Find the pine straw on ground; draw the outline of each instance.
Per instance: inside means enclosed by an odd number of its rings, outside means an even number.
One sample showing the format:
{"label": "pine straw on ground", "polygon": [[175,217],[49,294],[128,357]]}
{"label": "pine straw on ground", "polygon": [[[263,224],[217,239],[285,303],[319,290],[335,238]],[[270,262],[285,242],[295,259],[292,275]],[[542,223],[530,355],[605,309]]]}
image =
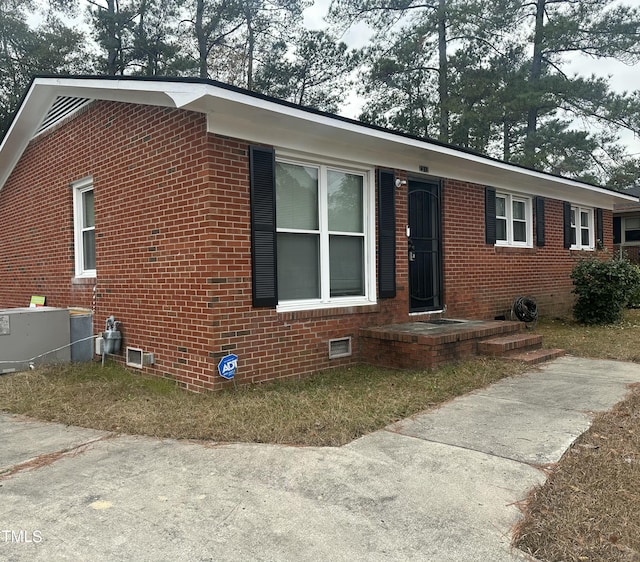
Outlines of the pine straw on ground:
{"label": "pine straw on ground", "polygon": [[[626,399],[609,412],[598,414],[591,429],[580,437],[557,464],[549,468],[549,477],[546,483],[532,491],[524,504],[524,519],[517,527],[514,536],[514,545],[539,560],[546,562],[640,562],[640,389],[636,384]],[[542,320],[535,330],[543,335],[545,347],[561,348],[574,355],[595,358],[640,362],[640,310],[626,310],[622,323],[605,326],[584,326],[567,319]]]}
{"label": "pine straw on ground", "polygon": [[516,530],[514,545],[539,560],[575,562],[640,562],[640,385],[634,385],[630,396],[611,411],[598,415],[589,431],[582,435],[551,470],[547,483],[532,490],[526,503],[525,517]]}
{"label": "pine straw on ground", "polygon": [[[364,366],[322,373],[306,380],[272,384],[213,394],[196,395],[181,391],[173,382],[132,374],[114,365],[68,366],[0,377],[0,409],[52,421],[122,433],[144,434],[159,437],[200,439],[220,442],[237,441],[336,446],[509,375],[516,375],[527,370],[526,365],[479,358],[431,372],[397,372]],[[557,465],[550,467],[548,483],[533,490],[525,504],[525,518],[517,527],[513,545],[543,561],[640,562],[640,389],[636,386],[628,399],[609,412],[597,416],[591,430],[580,437]],[[614,326],[586,327],[565,319],[542,321],[535,330],[543,335],[545,346],[562,348],[577,356],[640,362],[640,310],[627,311],[623,323]]]}

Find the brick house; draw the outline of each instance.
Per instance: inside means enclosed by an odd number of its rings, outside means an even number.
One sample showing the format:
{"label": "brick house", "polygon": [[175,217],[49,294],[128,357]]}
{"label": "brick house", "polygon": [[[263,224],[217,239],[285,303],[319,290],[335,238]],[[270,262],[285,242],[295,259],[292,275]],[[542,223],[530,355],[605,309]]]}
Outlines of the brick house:
{"label": "brick house", "polygon": [[213,389],[226,383],[216,373],[220,358],[232,352],[239,356],[237,380],[244,383],[299,376],[360,361],[360,329],[436,317],[494,320],[506,316],[516,295],[535,297],[542,316],[568,310],[572,303],[570,272],[577,257],[602,247],[613,251],[613,205],[636,200],[617,192],[512,165],[457,148],[311,110],[211,81],[100,77],[49,77],[34,79],[0,147],[0,308],[25,306],[32,294],[46,295],[48,306],[92,309],[97,332],[110,314],[121,322],[124,344],[153,353],[156,362],[144,371],[175,379],[190,390]]}
{"label": "brick house", "polygon": [[[613,226],[614,250],[617,253],[621,253],[631,261],[640,264],[640,204],[637,200],[633,202],[626,201],[622,203],[617,203],[614,208]],[[636,197],[640,196],[640,188],[636,187],[625,191],[625,193]]]}

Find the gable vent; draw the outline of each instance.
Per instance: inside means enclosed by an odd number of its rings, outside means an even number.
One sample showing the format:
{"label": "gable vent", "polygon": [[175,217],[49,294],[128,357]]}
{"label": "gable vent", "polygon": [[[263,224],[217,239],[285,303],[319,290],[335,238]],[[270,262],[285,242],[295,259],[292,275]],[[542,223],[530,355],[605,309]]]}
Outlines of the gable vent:
{"label": "gable vent", "polygon": [[82,107],[88,104],[92,100],[85,98],[58,96],[47,113],[40,126],[37,130],[34,136],[36,136],[50,128]]}
{"label": "gable vent", "polygon": [[343,357],[352,356],[351,341],[351,337],[345,337],[347,338],[334,339],[329,341],[329,358],[332,359]]}

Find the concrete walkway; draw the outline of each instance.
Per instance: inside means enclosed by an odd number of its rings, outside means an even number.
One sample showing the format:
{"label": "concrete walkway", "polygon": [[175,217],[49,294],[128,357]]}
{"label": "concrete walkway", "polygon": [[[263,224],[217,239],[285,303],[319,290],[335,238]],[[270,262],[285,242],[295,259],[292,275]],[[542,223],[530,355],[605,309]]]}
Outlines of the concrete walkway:
{"label": "concrete walkway", "polygon": [[589,428],[592,411],[609,409],[626,395],[629,383],[640,381],[640,365],[565,357],[520,377],[505,380],[455,400],[431,412],[401,422],[339,448],[310,448],[246,444],[217,445],[123,436],[0,415],[0,559],[12,561],[102,560],[171,561],[325,561],[511,561],[527,559],[510,547],[512,527],[521,516],[516,503],[525,498],[529,489],[545,480],[539,465],[556,462],[577,436]]}

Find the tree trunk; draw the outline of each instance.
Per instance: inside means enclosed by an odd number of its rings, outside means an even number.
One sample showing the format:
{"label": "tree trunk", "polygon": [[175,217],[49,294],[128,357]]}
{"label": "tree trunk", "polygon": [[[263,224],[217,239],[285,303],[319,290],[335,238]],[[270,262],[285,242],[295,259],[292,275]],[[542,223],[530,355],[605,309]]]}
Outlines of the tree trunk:
{"label": "tree trunk", "polygon": [[508,162],[511,158],[511,129],[509,121],[505,118],[503,121],[503,160]]}
{"label": "tree trunk", "polygon": [[439,92],[440,112],[439,135],[439,140],[445,142],[449,142],[449,106],[448,83],[447,37],[446,32],[446,25],[447,21],[446,10],[446,0],[439,0],[438,11],[438,45],[439,67]]}
{"label": "tree trunk", "polygon": [[251,6],[248,2],[245,7],[245,14],[248,33],[247,54],[247,89],[251,91],[253,88],[253,71],[254,61],[255,39],[251,9]]}
{"label": "tree trunk", "polygon": [[208,66],[207,62],[208,54],[207,36],[203,27],[204,5],[204,0],[197,0],[196,7],[196,12],[195,31],[198,45],[199,59],[199,78],[208,79]]}
{"label": "tree trunk", "polygon": [[140,55],[141,60],[145,61],[145,65],[143,69],[143,74],[146,76],[153,76],[153,68],[151,55],[148,43],[148,39],[145,32],[145,20],[147,9],[147,0],[142,0],[139,10],[138,35],[138,45],[141,50]]}
{"label": "tree trunk", "polygon": [[525,143],[525,162],[531,166],[535,161],[536,137],[539,108],[537,98],[538,93],[540,89],[540,81],[542,74],[542,65],[544,30],[544,20],[546,0],[536,0],[536,13],[534,37],[534,47],[533,56],[529,78],[529,88],[530,92],[533,97],[528,110],[527,125]]}
{"label": "tree trunk", "polygon": [[118,60],[119,52],[118,45],[120,44],[117,32],[116,15],[116,7],[115,0],[107,0],[107,32],[108,36],[107,57],[107,67],[106,69],[107,75],[116,75],[118,70]]}

